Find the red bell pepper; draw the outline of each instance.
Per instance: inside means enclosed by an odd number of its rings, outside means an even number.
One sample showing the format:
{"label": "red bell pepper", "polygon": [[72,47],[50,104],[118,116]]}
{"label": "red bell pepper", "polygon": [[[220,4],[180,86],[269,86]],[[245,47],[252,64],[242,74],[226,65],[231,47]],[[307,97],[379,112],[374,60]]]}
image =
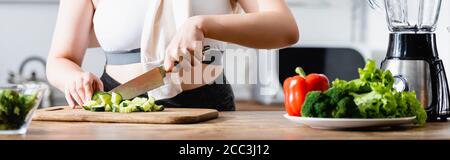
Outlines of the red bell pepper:
{"label": "red bell pepper", "polygon": [[329,89],[329,83],[328,79],[325,75],[313,73],[306,76],[305,73],[301,67],[296,67],[295,71],[298,75],[291,77],[287,78],[284,82],[283,86],[284,92],[284,100],[285,106],[287,113],[291,116],[301,116],[301,109],[306,97],[307,93],[311,91],[321,91],[323,92]]}

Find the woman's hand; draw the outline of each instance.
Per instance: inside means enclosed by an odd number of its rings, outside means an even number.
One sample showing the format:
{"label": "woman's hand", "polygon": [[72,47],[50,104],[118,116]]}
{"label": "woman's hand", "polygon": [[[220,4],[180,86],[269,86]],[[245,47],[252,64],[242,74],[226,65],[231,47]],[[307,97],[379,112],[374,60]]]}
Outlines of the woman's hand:
{"label": "woman's hand", "polygon": [[103,84],[101,80],[93,74],[89,72],[85,72],[81,74],[72,78],[73,79],[66,82],[64,93],[65,93],[65,97],[68,103],[71,108],[76,108],[77,106],[81,106],[92,98],[94,92],[97,91],[103,91]]}
{"label": "woman's hand", "polygon": [[203,41],[205,37],[203,31],[199,25],[202,21],[201,17],[192,17],[188,19],[176,34],[171,41],[166,50],[166,54],[164,62],[164,69],[167,71],[172,71],[176,63],[180,63],[181,67],[185,69],[189,70],[191,66],[196,66],[197,64],[201,64],[202,58]]}
{"label": "woman's hand", "polygon": [[48,57],[46,68],[48,81],[54,86],[65,93],[65,97],[71,108],[74,108],[78,105],[83,105],[83,103],[90,99],[94,91],[103,89],[102,82],[96,77],[93,74],[84,72],[81,67],[86,51],[90,41],[90,33],[92,30],[92,20],[95,9],[91,0],[60,0],[57,22],[54,31],[52,43]]}

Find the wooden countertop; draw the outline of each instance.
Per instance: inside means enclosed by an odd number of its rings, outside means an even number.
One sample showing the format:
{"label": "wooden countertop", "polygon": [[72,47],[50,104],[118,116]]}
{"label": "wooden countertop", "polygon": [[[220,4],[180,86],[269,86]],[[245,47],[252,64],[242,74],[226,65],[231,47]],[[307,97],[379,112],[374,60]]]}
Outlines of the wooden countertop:
{"label": "wooden countertop", "polygon": [[250,101],[240,101],[236,102],[236,110],[239,111],[283,111],[285,110],[284,105],[285,104],[276,104],[264,105],[256,102]]}
{"label": "wooden countertop", "polygon": [[32,121],[32,122],[26,135],[0,135],[0,139],[42,139],[46,140],[63,139],[75,140],[80,139],[137,139],[188,140],[293,140],[320,140],[324,139],[341,140],[397,140],[412,139],[425,140],[430,139],[435,140],[450,139],[450,122],[441,122],[427,123],[426,127],[418,128],[399,128],[394,130],[374,131],[338,131],[313,129],[295,124],[289,121],[283,117],[284,109],[281,105],[273,105],[265,106],[251,102],[237,102],[237,111],[233,112],[220,112],[219,118],[202,123],[195,124],[177,125],[139,124],[94,123],[87,122],[83,123],[55,122]]}
{"label": "wooden countertop", "polygon": [[218,119],[196,124],[178,125],[135,124],[92,123],[45,122],[37,121],[33,121],[26,135],[0,136],[0,139],[47,139],[51,140],[58,139],[68,140],[87,139],[133,139],[184,140],[284,140],[316,140],[321,139],[354,140],[375,140],[418,139],[422,140],[427,139],[433,139],[437,140],[446,139],[450,139],[450,122],[440,122],[428,123],[424,128],[415,128],[381,131],[339,131],[321,130],[309,128],[292,123],[282,117],[284,111],[237,111],[235,112],[221,112]]}

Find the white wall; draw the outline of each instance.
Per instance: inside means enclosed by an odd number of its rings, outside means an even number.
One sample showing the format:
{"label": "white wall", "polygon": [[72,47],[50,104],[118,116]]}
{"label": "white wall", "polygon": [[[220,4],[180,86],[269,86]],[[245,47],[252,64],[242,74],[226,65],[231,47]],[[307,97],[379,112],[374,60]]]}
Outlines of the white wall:
{"label": "white wall", "polygon": [[[22,61],[31,56],[37,56],[46,59],[50,45],[58,10],[58,3],[0,3],[0,84],[3,84],[7,82],[8,74],[10,71],[17,73],[20,65]],[[87,57],[83,64],[83,68],[98,75],[102,73],[102,67],[104,63],[104,56],[99,49],[90,49],[85,57]],[[32,71],[36,71],[39,78],[45,78],[45,69],[38,63],[30,63],[24,70],[25,76],[28,77]],[[55,96],[60,99],[64,96],[58,91],[54,89]],[[64,103],[60,101],[56,103]]]}
{"label": "white wall", "polygon": [[[0,83],[5,83],[7,78],[7,73],[10,71],[17,72],[21,61],[30,56],[38,56],[45,58],[47,54],[50,43],[55,21],[57,9],[56,4],[47,4],[43,5],[29,4],[4,4],[0,3],[0,60],[1,64],[0,73]],[[43,75],[44,71],[41,66],[36,65],[28,67],[31,68],[36,69],[39,75]]]}
{"label": "white wall", "polygon": [[350,6],[352,0],[341,0],[337,1],[329,0],[288,0],[291,10],[295,16],[301,33],[301,43],[340,43],[343,41],[351,42],[351,36],[352,30],[351,26],[352,22],[351,15],[352,11]]}

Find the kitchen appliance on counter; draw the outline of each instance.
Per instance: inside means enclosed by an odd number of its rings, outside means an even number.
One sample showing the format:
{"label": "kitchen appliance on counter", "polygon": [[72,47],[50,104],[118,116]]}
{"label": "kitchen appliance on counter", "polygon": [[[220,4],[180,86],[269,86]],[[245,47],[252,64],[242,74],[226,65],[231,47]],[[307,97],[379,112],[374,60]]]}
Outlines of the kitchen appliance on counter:
{"label": "kitchen appliance on counter", "polygon": [[394,88],[399,91],[415,91],[418,98],[427,111],[428,116],[428,120],[446,120],[450,115],[450,98],[448,84],[442,60],[439,58],[436,43],[436,34],[434,33],[439,16],[442,0],[368,0],[373,8],[382,8],[385,10],[388,27],[390,31],[388,49],[385,60],[381,63],[381,68],[390,70],[395,78]]}

